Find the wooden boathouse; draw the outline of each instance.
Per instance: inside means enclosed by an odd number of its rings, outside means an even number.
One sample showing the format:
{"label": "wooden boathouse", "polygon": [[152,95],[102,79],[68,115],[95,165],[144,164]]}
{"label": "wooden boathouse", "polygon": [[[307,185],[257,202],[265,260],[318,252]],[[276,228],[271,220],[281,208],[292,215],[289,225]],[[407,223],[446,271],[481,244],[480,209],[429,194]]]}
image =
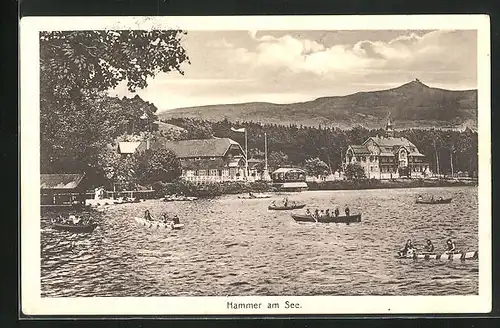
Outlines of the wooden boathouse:
{"label": "wooden boathouse", "polygon": [[87,180],[85,174],[40,174],[41,210],[75,210],[85,208],[85,203],[86,182]]}

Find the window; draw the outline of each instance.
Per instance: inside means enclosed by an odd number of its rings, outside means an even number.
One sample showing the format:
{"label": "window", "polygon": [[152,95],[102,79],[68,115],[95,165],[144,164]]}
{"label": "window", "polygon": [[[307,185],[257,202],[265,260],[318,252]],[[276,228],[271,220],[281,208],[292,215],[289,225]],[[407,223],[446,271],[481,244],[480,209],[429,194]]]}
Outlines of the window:
{"label": "window", "polygon": [[206,176],[207,174],[206,170],[198,170],[198,176]]}
{"label": "window", "polygon": [[209,175],[212,176],[218,176],[218,170],[216,169],[210,169],[209,171]]}

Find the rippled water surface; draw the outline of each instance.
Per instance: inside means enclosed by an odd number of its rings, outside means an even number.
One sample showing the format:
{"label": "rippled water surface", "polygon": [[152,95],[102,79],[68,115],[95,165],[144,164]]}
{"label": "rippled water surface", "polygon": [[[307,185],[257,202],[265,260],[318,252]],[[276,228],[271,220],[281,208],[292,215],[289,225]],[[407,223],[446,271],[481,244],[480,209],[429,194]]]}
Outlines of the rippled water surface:
{"label": "rippled water surface", "polygon": [[[242,200],[233,195],[213,199],[190,202],[165,202],[151,200],[137,204],[124,204],[105,207],[99,219],[100,225],[92,234],[76,234],[49,229],[47,217],[42,219],[42,243],[41,278],[42,296],[136,296],[317,295],[469,295],[478,293],[478,261],[429,261],[397,260],[394,253],[402,247],[406,239],[412,238],[419,247],[428,238],[432,239],[437,249],[444,249],[446,238],[453,238],[459,250],[478,250],[478,211],[476,187],[444,188],[306,192],[289,194],[289,199],[306,202],[310,208],[324,208],[348,204],[352,213],[362,212],[362,223],[348,225],[342,224],[295,223],[290,215],[291,211],[267,211],[268,201],[284,197],[276,194],[272,199]],[[185,227],[180,231],[155,230],[137,226],[133,218],[140,215],[148,208],[154,216],[165,211],[178,214]],[[415,195],[453,196],[453,203],[442,205],[414,205]]]}

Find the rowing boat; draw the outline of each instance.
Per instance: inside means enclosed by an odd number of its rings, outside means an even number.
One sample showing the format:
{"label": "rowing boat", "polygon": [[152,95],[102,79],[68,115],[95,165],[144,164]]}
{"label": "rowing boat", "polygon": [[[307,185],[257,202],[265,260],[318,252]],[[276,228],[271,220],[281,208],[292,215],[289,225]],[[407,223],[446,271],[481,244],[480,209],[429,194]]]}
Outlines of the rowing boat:
{"label": "rowing boat", "polygon": [[331,223],[356,223],[361,222],[361,214],[346,216],[321,216],[317,218],[315,218],[311,215],[303,214],[293,214],[291,215],[294,220],[298,222],[308,222]]}
{"label": "rowing boat", "polygon": [[464,260],[469,259],[473,260],[478,259],[478,251],[471,251],[469,252],[461,252],[449,254],[448,253],[438,254],[421,254],[415,253],[407,255],[402,255],[401,252],[398,252],[397,257],[398,259],[431,260]]}
{"label": "rowing boat", "polygon": [[291,204],[293,205],[284,206],[280,206],[274,205],[276,206],[270,205],[269,204],[268,209],[271,210],[286,210],[301,209],[305,207],[307,205],[305,204]]}
{"label": "rowing boat", "polygon": [[198,199],[197,197],[181,196],[169,195],[164,197],[163,201],[167,202],[178,201],[193,201]]}
{"label": "rowing boat", "polygon": [[259,199],[270,198],[271,196],[272,195],[262,194],[251,194],[247,196],[238,196],[239,199]]}
{"label": "rowing boat", "polygon": [[446,198],[446,199],[428,200],[416,200],[416,204],[446,204],[451,203],[452,198]]}
{"label": "rowing boat", "polygon": [[166,223],[158,221],[152,220],[154,221],[150,221],[143,218],[136,217],[135,220],[139,225],[144,226],[149,228],[164,229],[178,230],[183,228],[185,224],[178,224]]}
{"label": "rowing boat", "polygon": [[59,230],[63,230],[72,232],[77,233],[89,233],[93,231],[97,226],[97,224],[96,223],[84,224],[67,224],[57,223],[53,222],[51,225],[53,229]]}

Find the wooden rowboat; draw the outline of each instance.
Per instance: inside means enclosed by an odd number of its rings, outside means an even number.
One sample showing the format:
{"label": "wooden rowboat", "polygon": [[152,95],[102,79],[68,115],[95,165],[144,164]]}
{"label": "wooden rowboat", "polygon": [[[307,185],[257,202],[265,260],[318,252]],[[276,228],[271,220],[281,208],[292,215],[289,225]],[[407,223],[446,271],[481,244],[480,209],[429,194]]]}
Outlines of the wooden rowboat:
{"label": "wooden rowboat", "polygon": [[437,254],[422,254],[414,253],[410,255],[402,255],[399,251],[396,258],[400,259],[404,259],[425,260],[464,260],[468,259],[470,260],[474,260],[478,259],[478,251],[471,251],[469,252],[464,252],[448,254],[449,253]]}
{"label": "wooden rowboat", "polygon": [[271,196],[272,195],[262,194],[250,194],[252,195],[244,196],[238,196],[239,199],[259,199],[270,198]]}
{"label": "wooden rowboat", "polygon": [[183,228],[185,224],[177,224],[165,223],[158,221],[150,221],[143,218],[136,217],[135,220],[139,225],[144,226],[150,228],[162,229],[179,230]]}
{"label": "wooden rowboat", "polygon": [[89,233],[93,231],[97,226],[97,224],[96,223],[84,224],[67,224],[57,223],[53,222],[52,224],[51,222],[51,227],[57,230],[62,230],[69,231],[75,233]]}
{"label": "wooden rowboat", "polygon": [[361,222],[361,214],[346,216],[321,216],[317,218],[314,218],[313,216],[305,214],[293,214],[291,215],[294,220],[298,222],[308,222],[331,223],[356,223]]}
{"label": "wooden rowboat", "polygon": [[445,199],[426,200],[416,200],[416,204],[446,204],[451,203],[452,198],[447,198]]}
{"label": "wooden rowboat", "polygon": [[286,206],[277,206],[269,205],[268,208],[270,210],[286,210],[301,209],[305,207],[307,205],[305,204],[296,204],[294,205],[289,205],[285,207]]}

